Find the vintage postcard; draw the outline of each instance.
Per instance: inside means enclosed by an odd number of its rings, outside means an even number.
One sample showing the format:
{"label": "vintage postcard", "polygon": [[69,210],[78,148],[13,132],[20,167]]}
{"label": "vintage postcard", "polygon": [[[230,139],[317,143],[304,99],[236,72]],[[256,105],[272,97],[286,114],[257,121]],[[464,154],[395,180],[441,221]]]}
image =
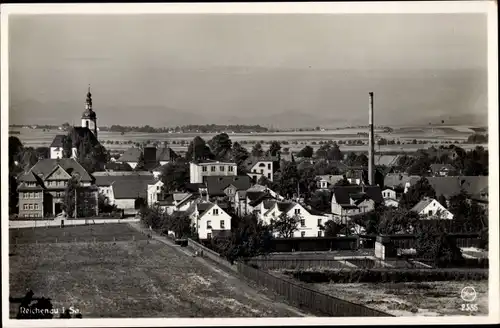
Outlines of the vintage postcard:
{"label": "vintage postcard", "polygon": [[498,184],[498,96],[497,7],[493,1],[434,2],[147,4],[9,4],[1,6],[2,220],[2,313],[5,327],[279,325],[494,323],[499,321]]}

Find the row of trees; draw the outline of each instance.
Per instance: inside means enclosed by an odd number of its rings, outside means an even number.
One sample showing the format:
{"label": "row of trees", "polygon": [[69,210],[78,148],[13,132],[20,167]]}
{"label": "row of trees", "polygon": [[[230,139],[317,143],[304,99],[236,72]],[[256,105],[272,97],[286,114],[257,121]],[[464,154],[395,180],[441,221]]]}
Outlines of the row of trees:
{"label": "row of trees", "polygon": [[238,133],[263,132],[268,132],[270,129],[257,125],[224,125],[208,124],[206,125],[190,125],[171,127],[154,128],[148,125],[142,126],[131,126],[113,125],[110,127],[101,127],[100,130],[102,131],[121,132],[125,133],[130,132],[153,133],[162,133],[175,132],[190,133],[194,132],[201,133],[216,133],[223,131]]}
{"label": "row of trees", "polygon": [[[461,175],[470,176],[488,175],[489,169],[488,151],[478,145],[474,150],[466,151],[462,148],[452,145],[448,149],[441,148],[441,155],[436,148],[431,148],[426,151],[420,151],[414,156],[404,155],[399,158],[397,164],[400,170],[405,171],[409,174],[425,176],[429,174],[431,164],[450,164],[457,169]],[[454,157],[450,156],[453,152],[457,155]]]}

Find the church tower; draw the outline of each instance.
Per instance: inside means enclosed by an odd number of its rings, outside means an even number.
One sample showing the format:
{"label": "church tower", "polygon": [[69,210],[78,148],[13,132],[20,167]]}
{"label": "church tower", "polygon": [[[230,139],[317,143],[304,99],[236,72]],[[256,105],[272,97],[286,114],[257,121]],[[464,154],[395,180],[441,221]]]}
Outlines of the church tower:
{"label": "church tower", "polygon": [[92,96],[90,91],[90,87],[89,85],[86,101],[85,111],[83,112],[82,117],[81,126],[84,127],[88,128],[92,131],[96,138],[97,138],[97,120],[96,113],[93,111],[92,106]]}

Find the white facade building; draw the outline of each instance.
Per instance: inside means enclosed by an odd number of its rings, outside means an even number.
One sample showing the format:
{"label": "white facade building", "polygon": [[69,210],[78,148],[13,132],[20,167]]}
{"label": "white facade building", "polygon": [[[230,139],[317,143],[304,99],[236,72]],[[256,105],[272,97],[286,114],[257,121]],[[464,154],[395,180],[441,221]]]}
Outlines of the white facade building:
{"label": "white facade building", "polygon": [[214,161],[202,161],[197,163],[191,162],[190,165],[190,183],[203,183],[203,177],[212,176],[237,176],[237,165],[234,163]]}

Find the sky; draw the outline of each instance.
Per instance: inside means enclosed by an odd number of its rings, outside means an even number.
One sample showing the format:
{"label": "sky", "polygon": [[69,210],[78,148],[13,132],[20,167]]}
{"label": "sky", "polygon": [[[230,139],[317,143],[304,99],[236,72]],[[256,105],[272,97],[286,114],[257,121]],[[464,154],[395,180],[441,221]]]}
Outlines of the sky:
{"label": "sky", "polygon": [[212,123],[216,124],[247,123],[281,127],[354,125],[368,123],[368,92],[375,92],[375,125],[426,124],[443,120],[487,123],[487,37],[486,16],[479,14],[356,14],[289,14],[273,15],[159,14],[152,15],[11,15],[9,19],[9,124],[47,124],[78,123],[84,108],[87,89],[90,83],[99,125],[138,125],[165,126]]}

